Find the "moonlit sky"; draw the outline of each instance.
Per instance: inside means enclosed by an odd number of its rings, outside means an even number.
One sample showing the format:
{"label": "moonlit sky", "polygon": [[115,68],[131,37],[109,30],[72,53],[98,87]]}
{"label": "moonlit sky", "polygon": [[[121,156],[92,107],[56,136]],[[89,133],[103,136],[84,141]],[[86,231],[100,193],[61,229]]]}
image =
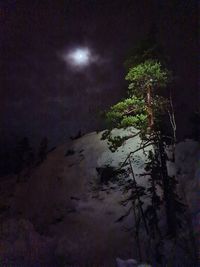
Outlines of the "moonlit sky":
{"label": "moonlit sky", "polygon": [[0,104],[1,124],[1,142],[4,149],[13,145],[19,137],[28,136],[33,143],[37,144],[44,136],[48,137],[52,145],[58,144],[77,134],[80,129],[84,133],[105,128],[103,120],[99,115],[99,111],[104,110],[124,96],[127,86],[124,80],[125,73],[123,62],[137,43],[151,32],[152,27],[156,28],[156,38],[163,45],[164,51],[171,59],[171,67],[177,77],[175,88],[177,92],[175,96],[176,107],[183,119],[178,124],[184,126],[188,118],[187,114],[192,110],[197,100],[197,50],[196,31],[197,27],[196,6],[197,1],[191,1],[129,0],[118,1],[94,0],[27,1],[8,0],[0,2],[0,28],[1,80]]}
{"label": "moonlit sky", "polygon": [[69,64],[73,67],[77,67],[82,68],[88,66],[93,60],[93,56],[90,51],[89,48],[83,47],[78,47],[80,48],[76,48],[71,51],[67,52],[63,54],[63,59],[67,62],[65,63]]}

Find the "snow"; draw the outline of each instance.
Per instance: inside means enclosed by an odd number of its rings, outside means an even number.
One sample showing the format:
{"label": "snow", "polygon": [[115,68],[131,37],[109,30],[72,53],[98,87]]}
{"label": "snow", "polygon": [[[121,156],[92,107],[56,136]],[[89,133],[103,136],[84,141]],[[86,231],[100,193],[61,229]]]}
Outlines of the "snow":
{"label": "snow", "polygon": [[[11,201],[10,213],[31,222],[40,234],[53,237],[55,249],[55,258],[67,257],[70,264],[79,262],[85,262],[106,263],[110,267],[115,265],[115,257],[122,256],[126,258],[137,257],[137,249],[133,250],[134,244],[134,238],[125,229],[133,227],[133,217],[131,216],[121,223],[116,223],[117,219],[126,212],[127,208],[120,205],[119,202],[125,197],[119,189],[117,185],[112,186],[116,189],[108,190],[105,185],[104,191],[94,191],[93,186],[100,178],[96,168],[103,167],[108,164],[114,167],[118,167],[119,163],[122,163],[130,152],[138,148],[141,141],[138,136],[129,140],[117,152],[113,153],[109,150],[106,140],[101,140],[102,134],[93,132],[59,147],[50,153],[45,161],[33,171],[27,182],[21,183],[16,186],[15,195]],[[141,172],[147,156],[141,152],[136,153],[140,164],[134,167],[136,172]],[[114,134],[128,134],[122,131],[114,131]]]}
{"label": "snow", "polygon": [[[37,241],[35,247],[39,241],[42,246],[40,257],[44,258],[48,253],[56,259],[66,259],[68,264],[76,264],[80,267],[82,262],[110,267],[115,266],[115,259],[118,257],[126,259],[138,259],[137,248],[133,236],[124,229],[133,228],[134,222],[132,214],[120,223],[116,223],[117,219],[126,212],[127,207],[123,207],[118,203],[125,198],[117,184],[113,184],[113,189],[110,190],[105,186],[100,187],[105,191],[94,190],[93,186],[98,182],[100,178],[96,168],[108,166],[117,167],[122,164],[131,151],[137,150],[141,143],[139,136],[127,140],[122,147],[113,153],[109,149],[106,141],[101,139],[102,133],[93,132],[73,141],[63,144],[48,154],[47,159],[32,172],[25,182],[11,186],[13,196],[1,196],[2,199],[8,201],[10,208],[6,216],[14,219],[17,225],[20,220],[26,221],[28,231],[33,232]],[[199,184],[199,145],[193,141],[188,140],[177,145],[176,158],[176,169],[180,183],[179,187],[191,209],[192,212],[196,212],[196,189]],[[144,173],[144,165],[147,158],[147,152],[153,147],[149,146],[145,151],[141,150],[134,154],[132,163],[138,184],[146,185],[147,177],[140,178],[138,174]],[[0,251],[0,258],[3,259],[9,255],[3,252],[8,250],[11,245],[8,241],[9,235],[4,234],[2,241],[6,249]],[[132,127],[126,131],[120,130],[114,130],[113,134],[122,135],[136,132]],[[15,258],[19,258],[29,245],[23,245],[21,251],[16,252]],[[5,183],[5,190],[10,187]],[[47,237],[41,241],[40,236]],[[7,218],[0,218],[6,222]],[[53,245],[54,252],[50,252]],[[34,251],[34,244],[31,244],[32,248]],[[4,190],[4,184],[2,184],[2,190]]]}

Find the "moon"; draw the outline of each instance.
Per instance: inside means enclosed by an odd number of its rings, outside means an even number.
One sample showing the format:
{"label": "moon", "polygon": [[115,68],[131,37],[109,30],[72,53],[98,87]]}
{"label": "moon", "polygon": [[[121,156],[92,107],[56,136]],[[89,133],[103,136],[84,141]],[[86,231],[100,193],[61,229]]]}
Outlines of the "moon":
{"label": "moon", "polygon": [[65,55],[65,60],[71,65],[77,67],[84,67],[88,66],[91,62],[92,58],[90,50],[87,48],[76,48],[68,52],[66,56]]}

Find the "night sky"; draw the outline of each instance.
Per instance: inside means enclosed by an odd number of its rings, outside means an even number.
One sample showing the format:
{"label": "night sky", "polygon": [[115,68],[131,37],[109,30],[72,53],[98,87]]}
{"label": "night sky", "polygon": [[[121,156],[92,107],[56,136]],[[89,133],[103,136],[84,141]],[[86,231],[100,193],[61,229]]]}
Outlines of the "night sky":
{"label": "night sky", "polygon": [[[21,1],[7,0],[0,3],[0,26],[1,78],[0,108],[1,118],[1,147],[5,150],[14,144],[19,137],[28,136],[32,143],[36,144],[46,135],[52,145],[60,144],[80,130],[84,133],[105,128],[103,120],[98,113],[113,104],[125,95],[127,85],[124,80],[125,73],[123,62],[137,43],[148,36],[154,26],[156,30],[156,39],[163,47],[165,54],[170,57],[170,66],[177,78],[173,88],[180,136],[184,137],[190,127],[188,122],[191,115],[198,105],[197,70],[197,5],[198,1],[176,0],[163,1],[159,0],[93,0]],[[89,48],[93,60],[86,67],[76,68],[67,63],[63,56],[70,51],[80,47]]]}

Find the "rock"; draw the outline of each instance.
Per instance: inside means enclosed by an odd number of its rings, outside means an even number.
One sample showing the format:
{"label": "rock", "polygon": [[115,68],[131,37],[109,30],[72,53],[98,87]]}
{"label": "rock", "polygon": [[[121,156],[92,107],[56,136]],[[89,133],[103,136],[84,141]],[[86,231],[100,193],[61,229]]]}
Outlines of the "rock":
{"label": "rock", "polygon": [[[139,136],[130,139],[125,142],[122,148],[113,153],[108,148],[107,141],[101,140],[102,132],[98,133],[91,133],[58,147],[47,155],[47,159],[39,166],[34,171],[26,183],[18,185],[15,192],[15,197],[11,205],[11,212],[14,214],[20,211],[22,217],[32,221],[41,234],[53,236],[56,248],[55,251],[58,257],[70,259],[70,264],[89,261],[94,265],[105,264],[105,258],[110,267],[115,265],[115,259],[117,255],[122,254],[127,257],[137,257],[137,250],[133,256],[132,251],[134,244],[134,237],[123,229],[133,227],[133,215],[131,215],[120,223],[115,223],[117,219],[125,213],[129,207],[123,207],[119,202],[124,199],[125,195],[120,191],[120,187],[115,182],[115,175],[111,170],[116,169],[126,158],[129,153],[139,147],[141,142]],[[133,163],[134,171],[138,174],[144,172],[143,168],[147,157],[143,151],[138,151],[133,159]],[[124,135],[133,134],[134,129],[124,130],[114,130],[114,134]],[[138,178],[139,184],[145,184],[146,177]],[[101,184],[102,174],[104,179],[108,185]],[[108,164],[110,167],[109,172],[103,171]],[[112,178],[111,184],[108,178]],[[110,190],[109,185],[114,188]],[[73,150],[73,154],[68,152]],[[149,148],[145,150],[147,152]]]}
{"label": "rock", "polygon": [[[31,266],[34,261],[38,263],[41,259],[45,262],[51,262],[48,266],[52,266],[52,258],[56,261],[60,259],[59,264],[53,266],[66,266],[68,263],[75,266],[106,266],[111,267],[116,266],[116,256],[121,255],[125,258],[138,258],[137,245],[133,236],[126,230],[134,228],[134,218],[132,213],[121,221],[116,223],[129,209],[131,205],[123,206],[119,203],[127,197],[123,193],[120,186],[115,180],[117,174],[116,170],[124,161],[131,151],[138,149],[141,144],[139,136],[127,140],[122,147],[113,153],[109,149],[106,141],[101,140],[102,132],[100,133],[91,133],[56,148],[47,154],[47,159],[35,168],[26,182],[18,184],[11,182],[12,178],[1,184],[0,202],[8,205],[9,209],[0,214],[1,224],[3,235],[0,240],[0,255],[1,259],[18,260],[24,257],[28,263],[24,267]],[[180,185],[185,189],[185,198],[190,205],[191,211],[197,211],[194,206],[197,184],[197,179],[195,175],[195,170],[197,163],[198,145],[191,143],[187,146],[188,142],[177,146],[176,167],[179,171]],[[145,151],[141,150],[134,154],[132,164],[137,182],[140,186],[146,186],[148,177],[144,175],[138,175],[144,173],[145,160],[147,160],[148,152],[153,147],[149,146]],[[112,134],[126,135],[135,131],[131,128],[126,130],[114,130]],[[145,259],[145,251],[148,251],[148,244],[141,234],[143,258]],[[132,260],[128,262],[121,260],[121,264],[132,264],[136,263]],[[31,261],[28,260],[29,256],[28,248],[34,255]],[[191,158],[197,162],[192,164]],[[125,179],[132,179],[131,175]],[[14,218],[8,221],[7,217]]]}
{"label": "rock", "polygon": [[133,259],[123,260],[119,258],[116,258],[117,267],[135,267],[139,266],[137,265],[137,261]]}
{"label": "rock", "polygon": [[29,221],[22,219],[16,220],[18,219],[7,219],[1,224],[0,239],[0,263],[4,266],[24,266],[22,267],[31,266],[35,266],[36,262],[39,265],[46,266],[52,262],[52,256],[54,251],[52,239],[48,237],[43,237],[35,230],[33,225]]}
{"label": "rock", "polygon": [[145,263],[139,263],[135,260],[133,259],[123,260],[119,258],[116,258],[117,267],[150,267],[152,266]]}

